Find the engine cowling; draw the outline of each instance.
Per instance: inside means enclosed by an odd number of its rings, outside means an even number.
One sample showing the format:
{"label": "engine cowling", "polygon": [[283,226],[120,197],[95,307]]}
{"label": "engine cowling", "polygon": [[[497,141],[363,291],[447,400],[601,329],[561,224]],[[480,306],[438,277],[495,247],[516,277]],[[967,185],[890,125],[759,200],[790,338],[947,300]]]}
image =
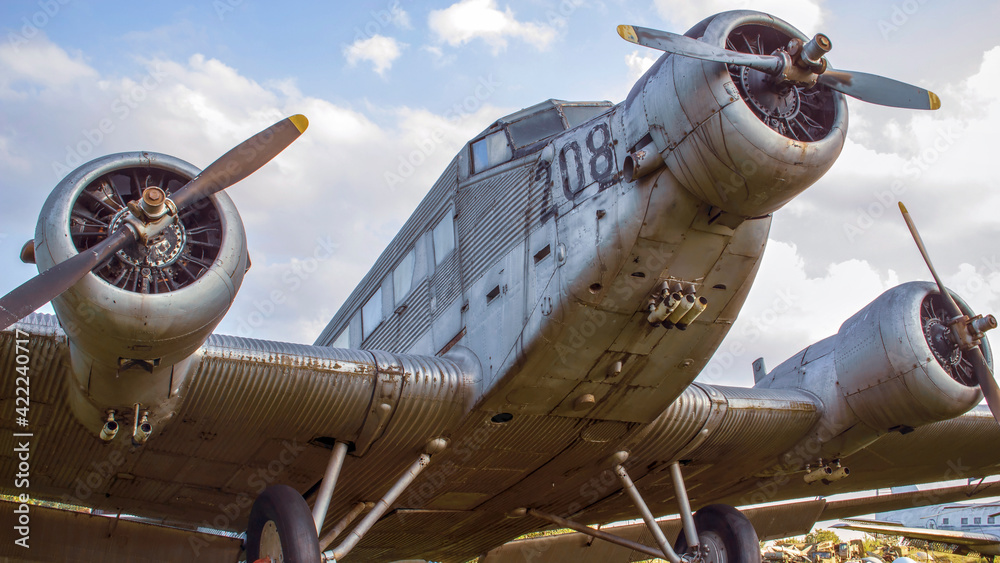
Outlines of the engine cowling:
{"label": "engine cowling", "polygon": [[[179,396],[184,379],[181,369],[225,315],[236,295],[249,262],[243,224],[232,200],[222,191],[182,210],[178,221],[148,245],[136,245],[115,254],[111,260],[92,271],[51,302],[69,339],[75,384],[70,390],[73,412],[88,428],[100,430],[107,410],[127,411],[137,402],[143,407],[158,405],[148,412],[151,422],[161,422],[173,414],[170,403]],[[156,185],[171,194],[200,172],[195,166],[174,157],[150,152],[128,152],[101,157],[79,167],[57,185],[42,208],[35,234],[35,259],[40,272],[96,245],[119,226],[129,201],[139,198],[144,187]]]}
{"label": "engine cowling", "polygon": [[[971,367],[958,347],[951,343],[944,305],[935,285],[927,282],[915,282],[902,285],[887,292],[846,321],[839,330],[835,362],[837,375],[844,397],[857,416],[868,425],[880,431],[911,428],[958,416],[980,402],[982,397]],[[984,338],[981,345],[984,354],[992,364],[989,346]],[[960,308],[971,316],[971,309],[955,295]]]}
{"label": "engine cowling", "polygon": [[[816,394],[822,402],[822,417],[810,435],[789,455],[803,465],[846,456],[870,444],[881,435],[892,431],[907,432],[917,427],[961,415],[979,403],[982,397],[964,353],[948,339],[947,317],[936,285],[928,282],[910,282],[888,290],[842,324],[837,334],[810,346],[769,372],[757,385],[761,387],[798,387]],[[980,346],[988,362],[992,365],[990,346],[984,337]],[[968,314],[972,311],[959,297],[952,294],[962,310]]]}
{"label": "engine cowling", "polygon": [[[818,180],[827,171],[839,155],[845,141],[847,126],[847,109],[844,96],[823,86],[808,88],[790,86],[780,95],[769,86],[767,75],[752,69],[665,53],[638,82],[627,99],[624,121],[631,155],[647,155],[651,145],[682,185],[699,199],[725,211],[744,217],[762,216],[775,211]],[[763,54],[786,45],[791,38],[809,39],[785,21],[763,13],[742,10],[720,13],[695,26],[684,35],[734,50]]]}

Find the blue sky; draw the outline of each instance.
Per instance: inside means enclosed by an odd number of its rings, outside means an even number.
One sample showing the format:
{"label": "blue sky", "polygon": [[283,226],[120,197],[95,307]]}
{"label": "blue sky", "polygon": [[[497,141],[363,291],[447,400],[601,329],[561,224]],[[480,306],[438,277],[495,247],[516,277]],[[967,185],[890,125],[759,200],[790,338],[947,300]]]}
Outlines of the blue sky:
{"label": "blue sky", "polygon": [[[703,379],[717,383],[750,385],[750,361],[763,355],[771,368],[810,343],[835,332],[840,323],[882,291],[902,281],[929,278],[886,191],[895,184],[913,214],[946,281],[982,312],[1000,312],[1000,263],[997,258],[999,196],[992,149],[1000,122],[1000,39],[994,29],[1000,10],[997,2],[965,2],[961,8],[932,0],[825,2],[821,0],[710,1],[476,0],[422,2],[266,2],[251,0],[145,3],[40,0],[0,3],[0,277],[0,287],[7,291],[36,273],[15,258],[22,243],[32,236],[39,209],[63,170],[101,154],[142,149],[168,153],[203,167],[245,138],[283,116],[302,112],[312,121],[305,136],[268,166],[230,191],[245,221],[254,265],[220,332],[311,343],[462,144],[498,117],[548,98],[620,100],[657,54],[620,40],[614,26],[626,23],[682,32],[700,19],[723,9],[754,8],[780,16],[810,34],[821,30],[832,38],[831,65],[882,74],[935,90],[945,107],[925,114],[852,103],[848,145],[828,176],[776,214],[764,263],[744,313]],[[435,131],[443,134],[400,185],[390,185],[385,179]],[[275,290],[286,298],[260,323],[254,314]],[[90,143],[87,134],[103,119],[111,119],[115,130]]]}

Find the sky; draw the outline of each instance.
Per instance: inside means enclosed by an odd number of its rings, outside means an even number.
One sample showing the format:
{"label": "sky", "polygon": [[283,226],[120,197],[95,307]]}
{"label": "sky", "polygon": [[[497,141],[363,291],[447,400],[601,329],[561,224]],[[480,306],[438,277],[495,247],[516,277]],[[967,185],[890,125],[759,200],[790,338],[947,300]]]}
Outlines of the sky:
{"label": "sky", "polygon": [[0,289],[10,290],[37,272],[17,259],[20,246],[32,236],[43,201],[64,174],[91,158],[122,151],[149,150],[170,154],[203,168],[240,141],[287,115],[303,112],[312,124],[304,136],[259,172],[228,190],[245,222],[253,266],[218,332],[311,344],[460,147],[497,118],[549,98],[620,101],[659,53],[621,41],[615,25],[632,24],[681,33],[712,12],[751,7],[783,18],[809,35],[822,31],[834,42],[829,58],[834,67],[882,74],[936,91],[943,101],[939,112],[919,112],[874,106],[851,100],[848,141],[829,174],[775,215],[761,270],[743,312],[700,380],[720,384],[752,386],[751,362],[760,355],[771,369],[806,346],[836,332],[842,322],[885,290],[904,281],[931,279],[895,207],[899,198],[907,204],[945,281],[980,313],[1000,312],[1000,254],[995,247],[1000,226],[994,137],[1000,124],[1000,40],[992,23],[1000,19],[1000,3],[970,0],[961,7],[934,0],[762,0],[655,1],[579,0],[446,0],[427,2],[267,2],[252,0],[144,3],[39,0],[0,2]]}

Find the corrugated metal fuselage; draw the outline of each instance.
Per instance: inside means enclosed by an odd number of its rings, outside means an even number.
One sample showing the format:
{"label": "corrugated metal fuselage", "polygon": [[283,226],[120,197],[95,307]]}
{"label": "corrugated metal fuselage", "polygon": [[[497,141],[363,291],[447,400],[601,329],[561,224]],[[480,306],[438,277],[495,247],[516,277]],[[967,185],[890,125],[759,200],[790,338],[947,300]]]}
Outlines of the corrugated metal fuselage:
{"label": "corrugated metal fuselage", "polygon": [[[766,242],[771,216],[740,220],[694,198],[666,168],[633,182],[624,182],[619,171],[626,153],[621,104],[594,119],[557,136],[529,154],[474,175],[467,152],[460,153],[316,344],[328,345],[350,324],[355,347],[421,354],[443,353],[457,344],[473,351],[483,365],[482,408],[498,413],[539,414],[650,423],[690,384],[716,349],[742,306]],[[646,320],[648,299],[665,282],[709,301],[706,312],[684,331],[650,326]],[[454,213],[457,249],[437,265],[429,256],[433,223],[445,214]],[[415,249],[417,267],[412,289],[404,301],[393,298],[392,270],[409,248]],[[382,287],[384,320],[362,343],[359,310]]]}

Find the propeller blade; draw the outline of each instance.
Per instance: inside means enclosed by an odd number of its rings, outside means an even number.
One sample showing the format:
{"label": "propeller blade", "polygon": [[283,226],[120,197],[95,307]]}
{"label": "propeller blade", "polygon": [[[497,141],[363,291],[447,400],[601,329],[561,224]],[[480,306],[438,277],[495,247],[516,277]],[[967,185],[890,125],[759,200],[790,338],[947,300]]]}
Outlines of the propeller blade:
{"label": "propeller blade", "polygon": [[977,346],[971,350],[972,354],[970,355],[974,363],[974,372],[978,380],[979,386],[985,397],[990,410],[997,422],[1000,423],[1000,389],[988,364],[980,348]]}
{"label": "propeller blade", "polygon": [[627,41],[643,46],[696,59],[704,60],[749,67],[771,75],[777,74],[781,70],[783,63],[780,57],[768,55],[757,55],[727,50],[686,36],[648,28],[626,25],[619,25],[617,29],[620,36]]}
{"label": "propeller blade", "polygon": [[928,253],[914,223],[905,206],[902,202],[899,202],[899,207],[908,228],[922,256],[930,271],[932,276],[937,284],[941,295],[949,314],[953,318],[962,316],[962,312],[944,285],[933,266]]}
{"label": "propeller blade", "polygon": [[925,89],[882,76],[859,72],[828,69],[818,76],[818,83],[845,94],[866,102],[880,105],[910,109],[933,110],[939,109],[941,104],[938,96],[932,92]]}
{"label": "propeller blade", "polygon": [[89,272],[136,239],[132,227],[124,226],[102,242],[58,264],[34,277],[0,298],[0,330],[5,329],[68,289]]}
{"label": "propeller blade", "polygon": [[308,120],[304,115],[297,114],[276,123],[246,140],[223,155],[207,167],[197,176],[170,197],[179,210],[198,200],[223,190],[244,179],[267,163],[299,137],[308,128]]}

